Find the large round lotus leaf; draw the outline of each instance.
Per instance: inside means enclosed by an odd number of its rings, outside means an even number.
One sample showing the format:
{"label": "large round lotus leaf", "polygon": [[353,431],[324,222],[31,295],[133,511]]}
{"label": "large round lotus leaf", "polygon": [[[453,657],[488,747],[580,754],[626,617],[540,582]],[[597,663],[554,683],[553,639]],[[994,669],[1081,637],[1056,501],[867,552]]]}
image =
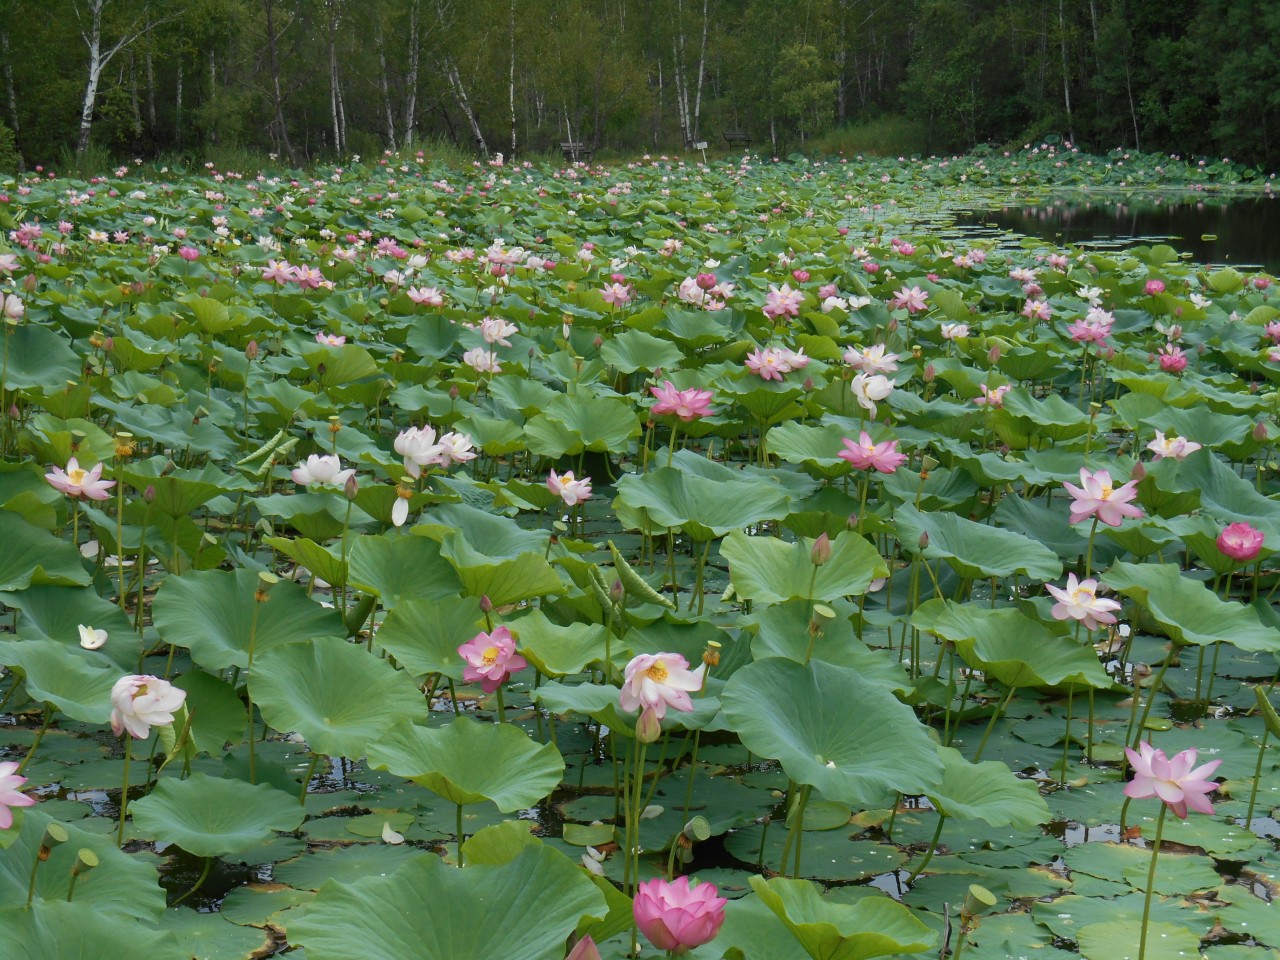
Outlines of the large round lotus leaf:
{"label": "large round lotus leaf", "polygon": [[160,929],[176,936],[181,953],[174,956],[204,960],[248,960],[262,953],[272,940],[267,931],[233,923],[218,914],[201,913],[185,908],[167,910],[160,920]]}
{"label": "large round lotus leaf", "polygon": [[1229,643],[1248,651],[1280,651],[1280,630],[1263,625],[1254,609],[1236,602],[1223,601],[1204,583],[1182,576],[1177,566],[1172,564],[1136,564],[1118,561],[1103,577],[1106,585],[1138,602],[1179,643],[1202,645],[1220,642]]}
{"label": "large round lotus leaf", "polygon": [[[753,894],[730,900],[725,909],[725,920],[716,939],[704,949],[709,957],[738,957],[730,951],[737,949],[743,958],[766,957],[770,960],[806,960],[809,956],[803,945],[788,928],[782,919]],[[726,891],[720,887],[721,896],[726,896]],[[708,871],[700,871],[698,876],[704,876]],[[703,953],[694,953],[700,958]]]}
{"label": "large round lotus leaf", "polygon": [[[863,881],[877,876],[890,875],[907,861],[907,856],[893,845],[866,840],[850,840],[848,830],[805,833],[801,849],[800,876],[823,882]],[[764,869],[779,870],[782,866],[782,856],[786,847],[787,831],[781,823],[774,823],[766,832],[761,825],[735,830],[725,838],[725,849],[741,862]],[[787,870],[794,863],[794,845],[788,857]],[[885,804],[892,803],[892,794],[885,797]]]}
{"label": "large round lotus leaf", "polygon": [[939,747],[938,752],[944,767],[941,784],[927,794],[935,805],[950,817],[965,819],[980,819],[995,827],[1010,826],[1019,830],[1029,831],[1049,820],[1048,806],[1040,794],[1035,781],[1016,777],[1005,764],[995,761],[969,762],[959,751],[949,747]]}
{"label": "large round lotus leaf", "polygon": [[1051,631],[1042,624],[1011,608],[990,609],[936,598],[920,605],[912,616],[912,627],[953,642],[966,663],[991,678],[1013,687],[1040,687],[1070,684],[1105,689],[1113,685],[1092,649]]}
{"label": "large round lotus leaf", "polygon": [[[572,685],[552,682],[543,684],[532,693],[532,698],[554,714],[581,713],[627,736],[633,736],[638,714],[628,713],[620,709],[618,688],[610,685],[581,683]],[[664,730],[727,729],[715,722],[721,705],[717,696],[702,695],[692,699],[694,710],[687,712],[669,709],[661,723]],[[719,686],[715,680],[708,680],[707,689],[713,691]]]}
{"label": "large round lotus leaf", "polygon": [[457,647],[473,637],[483,628],[479,597],[453,597],[435,600],[417,599],[404,601],[391,611],[374,636],[375,644],[387,652],[410,673],[418,677],[438,673],[460,682],[466,664],[457,652]]}
{"label": "large round lotus leaf", "polygon": [[277,645],[318,636],[339,636],[345,633],[339,614],[310,600],[300,586],[284,581],[273,586],[263,603],[254,599],[260,582],[253,570],[243,568],[232,571],[212,570],[167,577],[156,596],[153,609],[155,624],[163,640],[190,650],[194,661],[209,670],[221,670],[231,666],[247,667],[250,642],[252,637],[255,658]]}
{"label": "large round lotus leaf", "polygon": [[86,585],[92,582],[75,547],[67,541],[55,537],[46,531],[29,523],[15,512],[0,509],[0,542],[6,546],[0,553],[0,591],[22,590],[33,584],[53,584],[67,586]]}
{"label": "large round lotus leaf", "polygon": [[[1084,874],[1106,880],[1123,880],[1135,889],[1145,890],[1150,861],[1150,848],[1108,842],[1080,844],[1065,850],[1063,859],[1072,874]],[[1160,896],[1188,895],[1198,891],[1217,887],[1222,881],[1211,859],[1200,855],[1180,853],[1173,849],[1163,849],[1157,861],[1154,889]]]}
{"label": "large round lotus leaf", "polygon": [[422,536],[359,536],[352,545],[349,556],[349,581],[352,586],[378,595],[388,612],[403,600],[434,600],[458,595],[461,584],[452,566],[441,556],[439,544]]}
{"label": "large round lotus leaf", "polygon": [[885,562],[867,540],[853,532],[845,532],[831,540],[831,557],[815,571],[811,558],[812,542],[788,543],[773,537],[751,537],[735,529],[721,544],[720,553],[729,563],[730,579],[737,597],[765,603],[776,603],[794,599],[830,601],[845,596],[864,594],[873,579],[887,576],[889,572]]}
{"label": "large round lotus leaf", "polygon": [[815,960],[858,960],[889,955],[919,953],[933,946],[937,935],[904,906],[887,897],[866,897],[851,905],[822,900],[818,887],[806,880],[777,878],[767,881],[762,877],[753,875],[750,879],[751,886],[763,903],[777,915]]}
{"label": "large round lotus leaf", "polygon": [[[301,890],[317,890],[329,879],[348,882],[369,876],[386,876],[395,872],[407,863],[420,856],[431,855],[416,847],[357,843],[333,849],[318,849],[292,860],[273,866],[273,878],[277,881]],[[467,863],[474,859],[468,855]]]}
{"label": "large round lotus leaf", "polygon": [[244,703],[230,683],[199,670],[191,670],[175,679],[174,684],[187,692],[185,704],[190,723],[188,734],[195,749],[214,756],[219,755],[228,742],[238,743],[244,738],[247,725],[247,712]]}
{"label": "large round lotus leaf", "polygon": [[342,586],[346,584],[348,576],[348,566],[335,551],[339,548],[327,548],[305,537],[264,537],[263,542],[308,571],[313,575],[333,586]]}
{"label": "large round lotus leaf", "polygon": [[0,595],[0,602],[22,612],[17,629],[18,639],[49,639],[61,642],[76,652],[80,652],[79,624],[108,631],[108,641],[97,653],[115,663],[123,673],[135,673],[142,650],[142,641],[134,631],[130,618],[123,613],[118,605],[105,600],[92,588],[49,586],[31,586],[18,592],[10,592]]}
{"label": "large round lotus leaf", "polygon": [[838,457],[845,449],[843,441],[847,433],[837,424],[827,424],[820,426],[808,426],[795,421],[788,421],[770,430],[768,436],[769,451],[789,463],[803,464],[819,476],[829,479],[850,473],[852,468],[849,462]]}
{"label": "large round lotus leaf", "polygon": [[[1113,920],[1084,927],[1078,931],[1077,940],[1083,960],[1130,960],[1136,953],[1141,924],[1135,926],[1123,920]],[[1189,957],[1199,956],[1200,936],[1183,925],[1153,920],[1147,926],[1147,948],[1145,954],[1146,960],[1185,960]]]}
{"label": "large round lotus leaf", "polygon": [[584,916],[603,917],[607,910],[604,897],[577,864],[547,846],[535,846],[503,866],[477,864],[461,869],[450,867],[437,857],[422,857],[388,877],[370,877],[346,884],[327,881],[302,917],[289,925],[289,942],[305,947],[308,960],[473,960],[563,960],[566,940]]}
{"label": "large round lotus leaf", "polygon": [[35,323],[24,323],[14,327],[6,327],[6,356],[3,371],[5,388],[9,390],[42,387],[55,390],[81,378],[83,370],[81,362],[65,339],[46,326]]}
{"label": "large round lotus leaf", "polygon": [[266,784],[251,785],[241,780],[215,778],[197,772],[185,780],[162,777],[150,794],[129,804],[135,830],[141,836],[177,846],[197,856],[206,857],[235,854],[251,848],[277,831],[293,831],[302,823],[304,811],[297,799]]}
{"label": "large round lotus leaf", "polygon": [[86,886],[87,877],[81,877],[76,887],[74,901],[66,903],[66,874],[59,875],[62,898],[38,901],[29,910],[25,905],[25,889],[20,897],[6,898],[6,908],[0,910],[0,938],[6,960],[116,960],[123,957],[146,957],[155,960],[178,960],[192,955],[181,951],[172,934],[158,931],[154,926],[142,920],[108,912],[100,912],[91,901],[81,899],[81,886]]}
{"label": "large round lotus leaf", "polygon": [[265,720],[280,732],[300,732],[313,752],[328,756],[358,758],[372,742],[384,736],[395,725],[408,723],[426,712],[425,701],[409,676],[360,646],[332,637],[275,646],[256,659],[249,681],[249,689]]}
{"label": "large round lotus leaf", "polygon": [[565,676],[580,673],[592,662],[603,659],[605,650],[605,628],[597,624],[572,623],[564,626],[552,623],[541,610],[536,610],[508,624],[519,648],[541,672],[549,676]]}
{"label": "large round lotus leaf", "polygon": [[601,351],[601,360],[624,373],[630,373],[641,369],[651,371],[656,369],[678,367],[684,356],[675,344],[638,330],[631,329],[618,334],[607,341]]}
{"label": "large round lotus leaf", "polygon": [[368,744],[369,766],[415,781],[456,804],[470,804],[490,800],[505,814],[529,807],[554,791],[564,772],[564,761],[554,744],[535,744],[523,730],[508,724],[483,724],[460,717],[445,727],[436,729],[405,725]]}
{"label": "large round lotus leaf", "polygon": [[51,703],[60,711],[73,719],[89,723],[103,724],[110,718],[111,708],[110,695],[112,687],[123,673],[104,656],[56,641],[49,639],[0,642],[0,664],[22,671],[27,692],[33,700]]}
{"label": "large round lotus leaf", "polygon": [[433,509],[413,530],[414,535],[427,537],[440,543],[440,553],[458,567],[476,566],[503,560],[513,560],[527,553],[544,555],[550,534],[543,530],[529,530],[521,527],[513,519],[493,514],[465,504],[446,504]]}
{"label": "large round lotus leaf", "polygon": [[[1069,895],[1050,902],[1032,904],[1032,914],[1036,920],[1062,939],[1077,940],[1082,929],[1088,926],[1113,921],[1124,923],[1129,931],[1127,944],[1135,949],[1130,957],[1136,957],[1136,933],[1141,927],[1145,896],[1141,891],[1112,898],[1103,898]],[[1190,928],[1201,937],[1207,936],[1214,925],[1213,913],[1195,907],[1177,898],[1156,898],[1151,902],[1150,921]]]}
{"label": "large round lotus leaf", "polygon": [[616,483],[620,501],[630,507],[643,509],[655,523],[668,527],[684,527],[689,536],[702,542],[767,520],[781,520],[789,512],[791,500],[787,493],[776,485],[743,479],[728,480],[707,478],[672,467],[663,467],[645,474],[626,474]]}
{"label": "large round lotus leaf", "polygon": [[[153,865],[125,854],[116,847],[114,831],[109,836],[88,831],[77,825],[63,823],[70,840],[55,848],[36,874],[35,901],[62,901],[66,899],[69,874],[80,849],[87,848],[98,856],[99,865],[78,879],[73,902],[101,915],[155,920],[165,909],[165,896]],[[39,850],[46,826],[53,819],[34,807],[26,809],[17,840],[0,857],[0,904],[21,905],[26,903],[31,869]]]}
{"label": "large round lotus leaf", "polygon": [[856,806],[871,802],[887,790],[910,794],[923,794],[938,786],[943,771],[934,744],[910,707],[900,702],[884,684],[862,676],[858,671],[815,660],[807,665],[772,657],[740,668],[727,683],[721,697],[725,714],[746,747],[758,756],[779,760],[792,780],[814,786],[826,799],[843,801]]}
{"label": "large round lotus leaf", "polygon": [[578,454],[586,450],[602,452],[627,451],[631,439],[641,433],[640,421],[635,407],[619,398],[593,397],[586,393],[569,395],[561,393],[553,397],[546,405],[545,412],[535,415],[524,425],[529,448],[535,454],[557,458],[566,454]]}
{"label": "large round lotus leaf", "polygon": [[894,513],[900,543],[916,545],[923,534],[928,534],[928,544],[921,553],[928,559],[945,559],[960,576],[969,579],[1003,577],[1020,574],[1037,581],[1055,580],[1062,574],[1062,565],[1055,553],[1043,544],[1016,532],[965,519],[955,514],[938,512],[925,514],[904,503]]}

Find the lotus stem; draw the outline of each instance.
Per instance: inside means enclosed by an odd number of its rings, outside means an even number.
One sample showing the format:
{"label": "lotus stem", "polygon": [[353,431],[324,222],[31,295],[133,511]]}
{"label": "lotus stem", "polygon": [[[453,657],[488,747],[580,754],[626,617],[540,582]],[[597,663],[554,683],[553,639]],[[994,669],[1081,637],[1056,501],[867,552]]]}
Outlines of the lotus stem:
{"label": "lotus stem", "polygon": [[41,727],[34,738],[30,748],[16,770],[16,775],[22,774],[34,756],[50,724],[53,713],[53,705],[45,702],[44,714]]}
{"label": "lotus stem", "polygon": [[1271,728],[1264,728],[1264,734],[1259,746],[1258,756],[1255,768],[1246,817],[1246,829],[1252,829],[1252,823],[1256,800],[1259,788],[1263,763]]}
{"label": "lotus stem", "polygon": [[463,843],[463,805],[459,802],[456,806],[456,834],[457,856],[457,863],[459,868],[463,868],[464,864]]}
{"label": "lotus stem", "polygon": [[193,886],[183,893],[178,899],[173,902],[172,906],[176,907],[193,895],[205,882],[211,870],[212,860],[212,856],[206,856],[204,860],[203,868],[201,873]]}
{"label": "lotus stem", "polygon": [[499,724],[505,723],[505,704],[502,686],[500,683],[496,689],[497,705],[497,720]]}
{"label": "lotus stem", "polygon": [[1071,731],[1071,725],[1073,710],[1074,686],[1069,683],[1066,713],[1066,719],[1063,751],[1058,785],[1060,789],[1064,788],[1069,760],[1069,754]]}
{"label": "lotus stem", "polygon": [[992,716],[976,751],[972,762],[976,764],[980,760],[989,738],[999,718],[1004,714],[1017,690],[1016,686],[1010,688],[1007,697],[997,708]]}
{"label": "lotus stem", "polygon": [[1158,855],[1162,840],[1162,832],[1168,807],[1162,802],[1157,822],[1156,831],[1152,846],[1151,859],[1148,871],[1146,886],[1138,960],[1144,960],[1146,948],[1150,911]]}
{"label": "lotus stem", "polygon": [[683,821],[687,823],[689,819],[689,813],[691,806],[694,782],[697,770],[697,758],[700,742],[700,730],[694,730],[693,735],[693,743],[690,756],[689,773],[686,788],[686,793],[683,811]]}
{"label": "lotus stem", "polygon": [[131,737],[127,731],[122,736],[124,751],[123,778],[120,803],[119,820],[117,835],[117,847],[123,848],[125,827],[128,805],[129,771],[132,743]]}
{"label": "lotus stem", "polygon": [[1137,733],[1131,741],[1128,736],[1133,733],[1132,729],[1126,736],[1126,741],[1136,751],[1138,742],[1141,738],[1142,731],[1145,727],[1153,704],[1162,684],[1163,678],[1174,655],[1172,647],[1169,652],[1152,682],[1149,695],[1146,700]]}
{"label": "lotus stem", "polygon": [[116,552],[118,579],[118,605],[123,610],[126,601],[125,592],[125,584],[123,540],[124,479],[123,474],[123,466],[121,465],[117,479],[117,523]]}
{"label": "lotus stem", "polygon": [[1086,579],[1091,576],[1093,550],[1099,518],[1095,515],[1092,522],[1088,540],[1085,561],[1085,570],[1084,575]]}
{"label": "lotus stem", "polygon": [[801,791],[797,810],[795,812],[796,819],[795,830],[795,850],[792,873],[793,878],[799,878],[801,874],[801,856],[803,836],[803,819],[808,800],[812,790],[812,786],[806,784]]}
{"label": "lotus stem", "polygon": [[310,763],[302,782],[302,787],[300,792],[299,801],[300,805],[305,805],[305,801],[309,790],[309,786],[320,758],[319,753],[312,753]]}
{"label": "lotus stem", "polygon": [[916,879],[929,863],[937,848],[947,816],[943,811],[939,810],[939,820],[935,832],[923,857],[920,862],[909,876],[907,882],[909,886],[914,883]]}

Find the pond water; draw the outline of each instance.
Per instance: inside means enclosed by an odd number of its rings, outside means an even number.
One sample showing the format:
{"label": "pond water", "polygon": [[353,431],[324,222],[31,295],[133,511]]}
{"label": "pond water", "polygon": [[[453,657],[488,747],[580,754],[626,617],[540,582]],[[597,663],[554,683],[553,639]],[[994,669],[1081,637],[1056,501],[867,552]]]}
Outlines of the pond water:
{"label": "pond water", "polygon": [[1092,247],[1118,247],[1165,242],[1182,252],[1191,253],[1193,261],[1264,269],[1272,273],[1280,272],[1280,200],[1274,197],[1240,198],[1195,196],[1189,198],[1152,196],[1135,198],[1062,198],[1006,205],[990,209],[957,211],[953,223],[966,236],[998,236],[1009,231],[1062,244],[1079,244]]}

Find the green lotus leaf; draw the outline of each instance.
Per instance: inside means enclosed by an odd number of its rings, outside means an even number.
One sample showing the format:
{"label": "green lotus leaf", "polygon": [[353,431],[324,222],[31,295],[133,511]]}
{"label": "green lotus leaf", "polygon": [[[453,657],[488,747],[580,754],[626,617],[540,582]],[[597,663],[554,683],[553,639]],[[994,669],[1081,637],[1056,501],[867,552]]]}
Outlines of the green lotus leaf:
{"label": "green lotus leaf", "polygon": [[556,458],[569,454],[575,455],[587,450],[603,452],[619,452],[628,449],[631,439],[639,435],[642,427],[635,407],[621,400],[612,398],[597,398],[579,394],[558,394],[547,403],[544,412],[535,415],[525,425],[528,447],[535,454]]}
{"label": "green lotus leaf", "polygon": [[[998,419],[1009,418],[1021,433],[1052,440],[1056,442],[1084,435],[1090,429],[1090,417],[1055,392],[1042,399],[1035,399],[1026,389],[1016,388],[1006,393],[1001,410],[996,412]],[[1109,417],[1098,418],[1098,427],[1104,429]]]}
{"label": "green lotus leaf", "polygon": [[27,693],[32,699],[42,703],[51,703],[59,711],[73,719],[88,723],[102,724],[108,721],[112,710],[110,695],[113,684],[124,674],[106,657],[52,639],[0,642],[0,664],[22,672]]}
{"label": "green lotus leaf", "polygon": [[[87,892],[89,885],[87,875],[77,885],[74,902],[41,899],[30,908],[25,907],[25,891],[7,901],[12,905],[0,910],[0,941],[5,944],[6,957],[18,960],[114,960],[127,956],[178,959],[180,948],[172,934],[158,930],[153,924],[137,918],[102,911],[83,895],[81,885]],[[66,895],[65,885],[60,882],[62,897]]]}
{"label": "green lotus leaf", "polygon": [[646,474],[627,474],[617,482],[618,498],[629,507],[644,509],[655,523],[668,527],[681,527],[696,540],[705,541],[763,521],[784,518],[789,511],[790,499],[782,490],[762,483],[739,480],[729,482],[688,474],[674,467],[664,467]]}
{"label": "green lotus leaf", "polygon": [[601,351],[601,357],[607,364],[623,373],[632,373],[638,370],[650,371],[661,368],[675,368],[682,361],[683,355],[679,347],[667,340],[633,329],[618,334],[607,341]]}
{"label": "green lotus leaf", "polygon": [[[1077,933],[1077,940],[1083,960],[1130,960],[1134,951],[1133,940],[1137,935],[1137,929],[1130,923],[1123,920],[1112,920],[1082,927]],[[1177,924],[1152,920],[1147,927],[1147,950],[1145,955],[1148,960],[1181,960],[1198,955],[1200,951],[1200,935],[1186,927]]]}
{"label": "green lotus leaf", "polygon": [[0,510],[0,541],[6,546],[0,553],[0,590],[9,591],[22,590],[34,584],[49,584],[67,586],[84,586],[92,581],[83,565],[79,553],[73,545],[29,523],[18,514],[8,510]]}
{"label": "green lotus leaf", "polygon": [[[355,843],[348,846],[315,849],[295,859],[275,864],[272,879],[300,890],[317,890],[329,879],[347,882],[369,876],[384,876],[393,873],[409,862],[427,854],[421,849],[407,845],[393,846],[378,844]],[[475,862],[468,852],[466,863]]]}
{"label": "green lotus leaf", "polygon": [[830,541],[831,557],[816,570],[811,559],[812,542],[802,541],[791,544],[773,537],[751,537],[735,529],[721,542],[720,553],[729,563],[730,579],[737,597],[765,603],[777,603],[793,599],[831,601],[841,597],[863,595],[874,578],[887,577],[889,572],[884,560],[866,539],[851,531],[840,534]]}
{"label": "green lotus leaf", "polygon": [[[532,698],[554,714],[581,713],[617,732],[629,737],[633,737],[637,716],[620,710],[618,688],[610,685],[584,683],[571,685],[557,682],[543,683],[533,692]],[[722,705],[716,695],[703,695],[693,698],[694,709],[688,712],[669,709],[661,723],[663,730],[725,729],[717,724],[717,716]],[[707,691],[718,691],[718,681],[707,680]]]}
{"label": "green lotus leaf", "polygon": [[167,577],[159,591],[153,605],[154,622],[163,640],[190,650],[193,659],[208,670],[220,670],[230,666],[248,667],[250,642],[257,656],[277,645],[318,636],[335,636],[345,634],[339,614],[310,600],[300,586],[285,581],[272,586],[264,603],[254,599],[260,583],[254,571],[243,568],[232,571],[212,570]]}
{"label": "green lotus leaf", "polygon": [[769,431],[768,438],[769,451],[789,463],[802,464],[824,479],[830,479],[849,474],[852,470],[851,464],[838,456],[845,448],[842,441],[847,435],[846,431],[837,424],[826,424],[819,426],[811,426],[788,420]]}
{"label": "green lotus leaf", "polygon": [[945,559],[960,576],[969,579],[1023,575],[1038,581],[1054,580],[1062,574],[1062,564],[1052,550],[1040,543],[1018,533],[969,520],[952,513],[923,513],[904,503],[894,513],[899,542],[914,548],[923,534],[928,534],[928,544],[922,551],[923,557]]}
{"label": "green lotus leaf", "polygon": [[1017,830],[1030,831],[1051,819],[1048,807],[1035,781],[1016,777],[1005,764],[997,761],[985,761],[975,764],[964,758],[957,749],[939,746],[938,752],[943,764],[942,783],[927,795],[937,808],[950,817],[961,819],[979,819],[995,827],[1010,826]]}
{"label": "green lotus leaf", "polygon": [[166,911],[160,922],[160,929],[176,938],[181,957],[203,960],[245,960],[265,951],[271,943],[271,933],[265,930],[232,923],[219,914],[202,913],[191,909],[180,908]]}
{"label": "green lotus leaf", "polygon": [[1177,566],[1166,564],[1135,564],[1120,562],[1113,565],[1103,578],[1107,586],[1135,600],[1179,643],[1204,645],[1221,642],[1231,644],[1245,651],[1280,651],[1280,630],[1263,624],[1254,608],[1232,601],[1222,601],[1205,583],[1182,576]]}
{"label": "green lotus leaf", "polygon": [[[863,807],[880,801],[887,790],[920,795],[937,787],[944,769],[928,733],[910,708],[898,700],[884,683],[863,676],[859,671],[819,661],[802,664],[786,659],[771,658],[743,666],[729,679],[721,696],[724,713],[746,747],[756,755],[780,761],[787,774],[796,782],[815,786],[824,798]],[[885,729],[894,731],[892,738],[883,736]]]}
{"label": "green lotus leaf", "polygon": [[279,731],[296,731],[304,737],[312,751],[327,756],[357,758],[395,726],[425,714],[426,704],[410,677],[360,646],[331,637],[281,644],[266,650],[255,660],[249,682],[250,691],[265,720]]}
{"label": "green lotus leaf", "polygon": [[301,824],[305,811],[296,798],[264,783],[251,785],[241,780],[211,777],[198,771],[185,780],[162,776],[149,795],[132,802],[129,807],[135,830],[140,836],[176,845],[196,856],[205,857],[232,855],[248,850],[278,831],[293,831]]}
{"label": "green lotus leaf", "polygon": [[307,538],[264,537],[263,542],[308,570],[316,577],[331,585],[341,586],[346,584],[348,576],[348,564],[339,556],[335,556],[331,550]]}
{"label": "green lotus leaf", "polygon": [[816,885],[807,880],[776,878],[767,881],[761,876],[751,876],[750,883],[760,900],[781,919],[813,960],[868,960],[875,957],[917,953],[930,949],[936,940],[936,934],[906,907],[887,897],[866,897],[852,904],[835,903],[822,898]]}
{"label": "green lotus leaf", "polygon": [[484,626],[478,597],[454,597],[435,600],[407,600],[397,605],[373,636],[375,644],[393,656],[400,665],[416,677],[439,673],[460,682],[465,664],[457,652],[457,647],[474,637]]}
{"label": "green lotus leaf", "polygon": [[543,673],[549,676],[564,676],[580,673],[591,663],[604,657],[606,628],[597,624],[573,623],[562,625],[552,623],[542,611],[536,610],[508,623],[520,650]]}
{"label": "green lotus leaf", "polygon": [[1012,608],[985,609],[972,604],[963,605],[947,600],[933,599],[917,608],[912,618],[912,627],[956,643],[956,650],[968,665],[1011,687],[1055,687],[1066,683],[1106,690],[1113,685],[1092,649],[1051,631],[1041,623]]}
{"label": "green lotus leaf", "polygon": [[187,692],[185,704],[190,721],[188,734],[194,749],[218,756],[227,743],[238,743],[244,738],[248,720],[245,705],[231,684],[201,670],[192,670],[176,678],[173,684]]}
{"label": "green lotus leaf", "polygon": [[15,328],[5,327],[5,348],[4,387],[9,390],[37,388],[60,389],[70,381],[78,381],[82,374],[81,360],[71,349],[66,339],[47,327],[33,323],[22,323]]}
{"label": "green lotus leaf", "polygon": [[122,673],[136,672],[142,649],[142,641],[134,631],[132,622],[118,606],[104,599],[92,588],[49,586],[31,586],[21,591],[0,594],[0,602],[21,612],[16,633],[19,639],[50,639],[66,645],[74,652],[80,652],[79,624],[108,631],[108,642],[96,652],[120,667]]}
{"label": "green lotus leaf", "polygon": [[497,866],[481,863],[457,870],[433,855],[419,858],[388,877],[368,877],[350,883],[326,882],[301,918],[289,924],[290,942],[304,947],[309,960],[404,960],[411,957],[421,960],[563,960],[566,940],[584,917],[603,917],[607,911],[605,898],[584,872],[560,852],[541,844],[530,847],[508,864]]}
{"label": "green lotus leaf", "polygon": [[467,805],[490,800],[505,814],[529,807],[554,791],[564,771],[564,760],[553,744],[537,744],[519,728],[509,724],[483,724],[460,717],[441,729],[405,725],[369,744],[369,765],[415,781],[454,803]]}

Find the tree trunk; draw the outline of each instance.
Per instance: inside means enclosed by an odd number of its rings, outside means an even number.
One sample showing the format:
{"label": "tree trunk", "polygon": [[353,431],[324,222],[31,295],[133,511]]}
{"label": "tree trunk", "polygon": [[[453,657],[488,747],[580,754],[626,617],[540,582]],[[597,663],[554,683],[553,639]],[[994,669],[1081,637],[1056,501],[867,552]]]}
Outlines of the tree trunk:
{"label": "tree trunk", "polygon": [[278,57],[278,37],[275,29],[274,12],[275,0],[264,0],[268,45],[268,67],[271,74],[273,107],[274,115],[272,125],[275,130],[275,137],[282,147],[291,165],[296,167],[298,163],[297,156],[289,139],[284,116]]}
{"label": "tree trunk", "polygon": [[510,141],[511,158],[514,160],[517,148],[517,126],[515,88],[516,47],[516,7],[515,0],[510,0],[509,7],[510,50],[509,69]]}
{"label": "tree trunk", "polygon": [[1064,0],[1059,0],[1059,17],[1060,45],[1064,102],[1068,128],[1068,137],[1074,143],[1075,139],[1073,129],[1072,109],[1071,104],[1068,65],[1066,30],[1064,7]]}
{"label": "tree trunk", "polygon": [[481,154],[487,156],[489,151],[476,117],[473,111],[463,83],[454,61],[449,56],[443,64],[445,75],[455,99],[470,127],[474,138],[474,145]]}
{"label": "tree trunk", "polygon": [[140,145],[143,131],[143,125],[138,82],[136,57],[131,55],[129,59],[129,78],[132,125],[135,147]]}
{"label": "tree trunk", "polygon": [[102,70],[104,65],[101,48],[101,16],[103,0],[90,0],[91,22],[88,35],[82,32],[82,36],[86,41],[89,53],[88,76],[82,100],[76,154],[81,157],[88,150],[91,135],[94,109]]}
{"label": "tree trunk", "polygon": [[7,103],[11,123],[10,124],[16,137],[20,131],[20,124],[12,66],[12,58],[10,53],[9,36],[7,31],[0,31],[0,56],[3,60]]}
{"label": "tree trunk", "polygon": [[1131,75],[1128,62],[1126,61],[1125,77],[1127,93],[1135,139],[1135,150],[1140,152],[1141,148],[1138,122],[1132,90]]}
{"label": "tree trunk", "polygon": [[182,141],[183,123],[183,91],[184,67],[183,60],[179,57],[177,67],[175,86],[175,130],[174,143],[180,145]]}
{"label": "tree trunk", "polygon": [[385,38],[380,22],[374,35],[378,53],[380,70],[379,74],[380,88],[382,93],[385,118],[387,145],[393,151],[397,149],[395,121],[391,97],[386,54]]}
{"label": "tree trunk", "polygon": [[403,123],[405,147],[411,145],[414,140],[420,54],[420,11],[419,0],[412,0],[410,7],[409,52],[409,67],[406,82],[407,89]]}
{"label": "tree trunk", "polygon": [[700,113],[705,72],[707,42],[708,38],[709,22],[708,8],[709,0],[703,0],[702,35],[698,66],[697,82],[695,92],[695,98],[690,137],[692,142],[701,140],[700,129]]}

